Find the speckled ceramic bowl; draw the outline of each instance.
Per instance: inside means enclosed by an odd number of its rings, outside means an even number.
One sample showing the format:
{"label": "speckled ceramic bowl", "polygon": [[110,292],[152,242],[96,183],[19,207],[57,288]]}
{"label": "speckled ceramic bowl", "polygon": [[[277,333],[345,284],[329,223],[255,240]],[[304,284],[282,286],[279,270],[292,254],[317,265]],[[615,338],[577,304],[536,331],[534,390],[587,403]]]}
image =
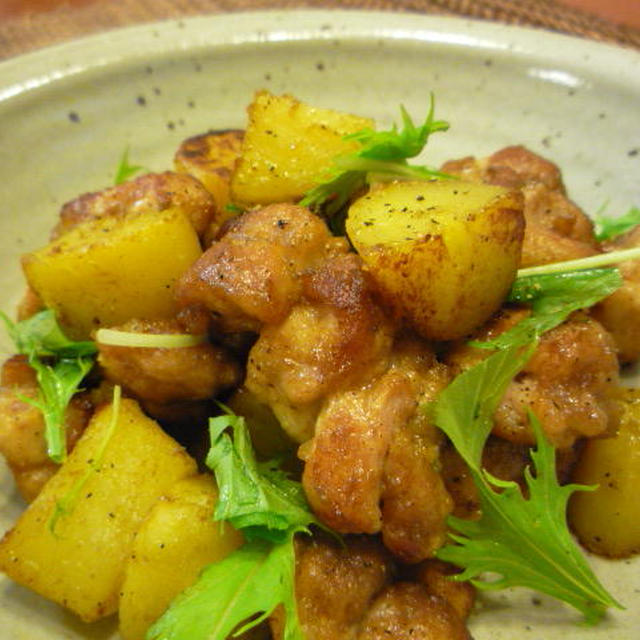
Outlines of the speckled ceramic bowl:
{"label": "speckled ceramic bowl", "polygon": [[[109,185],[124,148],[129,147],[132,161],[154,171],[169,168],[175,148],[183,138],[214,128],[244,125],[246,106],[257,88],[290,93],[317,104],[372,116],[385,126],[397,117],[400,102],[418,119],[426,113],[430,91],[437,96],[437,115],[452,122],[451,132],[432,139],[427,157],[431,163],[466,154],[484,155],[508,143],[524,143],[561,165],[571,196],[588,211],[622,212],[640,201],[640,53],[549,33],[480,22],[403,14],[331,12],[278,12],[216,16],[150,25],[100,35],[0,63],[0,307],[11,312],[23,289],[19,254],[44,243],[60,204],[75,195]],[[638,562],[593,561],[604,582],[627,607],[592,630],[578,625],[580,619],[571,609],[521,590],[483,597],[471,624],[476,640],[630,640],[640,629]],[[117,638],[113,621],[89,627],[34,595],[0,577],[0,638],[9,640],[96,639]],[[0,467],[0,532],[8,528],[22,508],[5,467]],[[0,357],[11,351],[6,336],[1,336]]]}

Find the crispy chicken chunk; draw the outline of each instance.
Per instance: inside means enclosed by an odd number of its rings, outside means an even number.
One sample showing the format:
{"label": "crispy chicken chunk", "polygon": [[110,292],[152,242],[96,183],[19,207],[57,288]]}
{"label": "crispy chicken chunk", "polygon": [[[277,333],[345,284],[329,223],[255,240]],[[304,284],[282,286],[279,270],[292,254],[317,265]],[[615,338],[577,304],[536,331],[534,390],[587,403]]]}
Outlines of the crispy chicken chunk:
{"label": "crispy chicken chunk", "polygon": [[[56,473],[58,466],[47,455],[44,433],[44,421],[40,410],[20,398],[37,398],[38,388],[35,372],[28,364],[24,356],[15,356],[4,363],[0,379],[0,450],[13,474],[18,490],[25,500],[29,502],[35,498],[49,478]],[[78,394],[73,399],[67,409],[66,416],[67,449],[71,450],[87,425],[93,408],[86,395]]]}
{"label": "crispy chicken chunk", "polygon": [[424,344],[416,340],[400,341],[396,344],[391,366],[385,373],[362,386],[334,394],[328,398],[317,420],[314,437],[303,449],[305,464],[303,482],[310,504],[322,520],[340,532],[363,533],[381,533],[386,546],[397,556],[406,562],[417,562],[430,556],[445,541],[445,520],[453,506],[438,470],[440,437],[421,411],[419,405],[432,399],[448,380],[448,373]]}
{"label": "crispy chicken chunk", "polygon": [[176,173],[167,171],[163,173],[151,173],[100,191],[84,194],[64,205],[60,212],[60,220],[53,230],[52,237],[56,238],[68,231],[84,220],[105,217],[120,217],[140,211],[161,211],[171,208],[180,209],[187,217],[200,237],[204,236],[216,215],[216,207],[214,199],[198,180],[189,175]]}
{"label": "crispy chicken chunk", "polygon": [[[143,402],[166,404],[185,401],[194,401],[212,399],[222,391],[236,385],[240,380],[241,368],[222,348],[206,342],[196,346],[177,348],[126,347],[98,344],[99,350],[98,361],[106,379],[115,384],[121,385],[127,392]],[[177,322],[164,320],[148,321],[132,320],[117,328],[122,331],[147,334],[168,334],[183,333]]]}
{"label": "crispy chicken chunk", "polygon": [[[374,640],[392,638],[419,640],[468,640],[469,636],[462,618],[447,599],[432,592],[426,582],[394,582],[395,572],[391,558],[375,538],[348,537],[344,546],[322,539],[300,539],[296,551],[296,595],[299,617],[306,640]],[[274,639],[281,640],[283,633],[283,612],[279,608],[272,617],[271,623]]]}
{"label": "crispy chicken chunk", "polygon": [[431,595],[423,585],[415,583],[397,583],[388,587],[380,594],[367,613],[356,640],[386,640],[390,638],[398,640],[470,640],[471,637],[464,623],[458,616],[454,609],[443,599],[435,595]]}
{"label": "crispy chicken chunk", "polygon": [[[619,370],[615,346],[611,337],[599,323],[582,314],[574,314],[571,318],[543,335],[533,356],[508,387],[504,397],[495,414],[493,433],[511,442],[530,445],[536,442],[527,418],[528,407],[538,417],[549,440],[558,448],[569,448],[578,438],[595,436],[614,431],[617,425],[619,410],[616,393],[619,383]],[[448,354],[447,361],[458,373],[486,357],[487,352],[463,344]],[[481,340],[500,333],[514,324],[526,311],[504,312],[480,332],[477,338]]]}
{"label": "crispy chicken chunk", "polygon": [[227,230],[178,281],[176,288],[177,300],[181,307],[196,306],[204,307],[214,314],[221,329],[229,332],[258,331],[263,325],[282,321],[300,297],[302,290],[302,273],[333,252],[343,252],[347,250],[345,240],[332,238],[324,222],[304,208],[288,204],[277,204],[250,211],[231,222]]}
{"label": "crispy chicken chunk", "polygon": [[315,422],[323,402],[332,393],[371,378],[385,370],[388,365],[392,339],[391,327],[372,300],[359,259],[355,254],[344,254],[328,260],[316,269],[302,277],[302,298],[291,310],[282,323],[265,326],[249,355],[246,385],[261,401],[270,406],[290,436],[301,444],[313,435]]}

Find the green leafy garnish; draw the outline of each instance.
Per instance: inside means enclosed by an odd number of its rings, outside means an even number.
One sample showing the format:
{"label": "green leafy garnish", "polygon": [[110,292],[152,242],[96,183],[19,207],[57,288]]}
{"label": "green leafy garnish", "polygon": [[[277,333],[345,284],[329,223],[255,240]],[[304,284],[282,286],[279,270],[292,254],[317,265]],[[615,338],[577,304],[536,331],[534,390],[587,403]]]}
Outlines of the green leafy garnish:
{"label": "green leafy garnish", "polygon": [[517,278],[507,298],[507,302],[531,305],[531,315],[495,338],[484,342],[470,341],[473,346],[491,349],[527,344],[538,336],[560,324],[574,311],[592,306],[612,293],[622,285],[622,278],[617,268],[606,268],[527,276]]}
{"label": "green leafy garnish", "polygon": [[39,387],[39,395],[37,399],[22,397],[23,400],[38,408],[42,412],[45,423],[45,435],[48,455],[54,462],[61,463],[66,457],[65,413],[67,405],[94,364],[95,344],[88,341],[75,342],[67,338],[59,327],[52,310],[44,310],[21,322],[13,323],[5,314],[0,313],[18,352],[27,356],[29,365],[35,370]]}
{"label": "green leafy garnish", "polygon": [[619,217],[615,218],[599,215],[594,216],[595,230],[596,239],[601,242],[609,240],[625,233],[634,227],[640,224],[640,208],[636,207],[631,207],[625,214]]}
{"label": "green leafy garnish", "polygon": [[[509,380],[524,365],[532,347],[523,353],[516,345],[497,352],[479,364],[457,377],[428,409],[435,422],[449,437],[469,466],[480,496],[481,516],[477,521],[450,517],[448,523],[455,532],[450,536],[456,544],[447,544],[436,553],[437,557],[464,568],[457,580],[471,580],[479,589],[497,589],[514,586],[531,588],[566,602],[580,611],[588,623],[595,623],[610,606],[621,606],[602,586],[591,570],[567,529],[565,512],[568,498],[574,491],[587,489],[576,485],[559,486],[556,478],[554,448],[545,440],[539,424],[533,415],[529,417],[537,439],[537,450],[531,453],[535,468],[535,477],[529,469],[524,473],[529,495],[525,498],[516,482],[497,479],[481,468],[482,451],[492,426],[491,417]],[[484,572],[496,576],[494,580],[480,579]]]}
{"label": "green leafy garnish", "polygon": [[427,409],[436,425],[442,429],[450,439],[458,452],[471,468],[480,468],[482,452],[487,438],[493,426],[493,415],[508,385],[516,374],[522,369],[532,354],[535,347],[534,343],[526,349],[520,349],[518,345],[511,346],[495,353],[470,369],[457,376]]}
{"label": "green leafy garnish", "polygon": [[269,616],[278,605],[282,603],[285,613],[284,640],[304,640],[297,613],[294,584],[295,570],[294,536],[298,533],[308,533],[310,524],[319,525],[306,503],[301,483],[291,480],[275,463],[258,463],[251,447],[247,428],[243,418],[229,412],[210,421],[211,448],[206,463],[214,471],[219,489],[219,496],[213,519],[228,521],[243,532],[247,540],[246,544],[221,561],[207,566],[197,582],[176,598],[167,611],[148,631],[146,640],[222,640],[253,628]]}
{"label": "green leafy garnish", "polygon": [[139,165],[133,165],[129,164],[129,147],[126,147],[122,155],[114,177],[114,184],[118,185],[128,180],[145,168]]}
{"label": "green leafy garnish", "polygon": [[416,157],[427,144],[429,136],[433,133],[446,130],[450,127],[446,121],[434,120],[434,101],[431,95],[430,109],[422,126],[416,127],[406,110],[401,106],[403,128],[399,131],[395,124],[390,130],[378,131],[367,128],[344,137],[345,140],[356,140],[362,147],[355,152],[334,157],[332,167],[321,177],[318,185],[307,192],[299,204],[315,210],[322,208],[328,218],[332,218],[347,203],[351,196],[366,184],[370,174],[375,174],[376,178],[389,180],[399,178],[429,179],[451,177],[443,173],[425,166],[409,165],[406,159]]}
{"label": "green leafy garnish", "polygon": [[[260,463],[256,461],[244,418],[229,413],[210,420],[211,447],[206,460],[207,465],[214,471],[219,488],[219,497],[214,514],[214,519],[228,521],[237,529],[241,529],[248,540],[257,537],[279,542],[287,538],[291,529],[303,529],[315,520],[309,510],[301,483],[290,480],[274,461]],[[230,426],[234,431],[233,441],[226,431]]]}

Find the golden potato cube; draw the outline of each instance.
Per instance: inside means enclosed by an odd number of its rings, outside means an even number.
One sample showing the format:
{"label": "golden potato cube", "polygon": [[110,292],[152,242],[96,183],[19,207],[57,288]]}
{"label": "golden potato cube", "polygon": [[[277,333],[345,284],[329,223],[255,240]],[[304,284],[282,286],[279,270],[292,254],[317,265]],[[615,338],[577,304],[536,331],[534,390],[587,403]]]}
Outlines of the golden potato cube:
{"label": "golden potato cube", "polygon": [[125,217],[105,217],[84,222],[38,251],[23,256],[23,269],[30,286],[48,307],[54,310],[61,324],[72,338],[87,339],[94,328],[121,324],[130,318],[151,319],[172,317],[177,310],[173,295],[174,283],[201,254],[199,240],[191,224],[181,212],[171,209],[160,212],[151,211]]}
{"label": "golden potato cube", "polygon": [[572,475],[572,481],[588,485],[599,485],[594,492],[576,492],[569,501],[568,518],[571,527],[582,544],[592,552],[612,558],[625,557],[640,552],[640,502],[637,497],[640,490],[640,389],[627,389],[624,398],[624,411],[616,437],[588,440]]}
{"label": "golden potato cube", "polygon": [[367,128],[374,128],[373,120],[332,110],[313,107],[302,102],[289,95],[275,96],[266,91],[259,91],[248,109],[249,120],[245,136],[242,153],[231,181],[232,198],[235,203],[247,207],[252,205],[296,201],[326,173],[334,157],[357,149],[360,144],[355,141],[344,141],[343,136]]}
{"label": "golden potato cube", "polygon": [[174,157],[174,167],[177,172],[186,173],[198,179],[213,197],[216,203],[216,219],[214,223],[217,228],[235,214],[227,208],[230,203],[230,186],[231,176],[241,152],[245,131],[232,129],[233,130],[213,131],[184,140],[178,149]]}
{"label": "golden potato cube", "polygon": [[520,257],[524,227],[522,193],[500,187],[454,180],[390,182],[373,190],[360,198],[350,207],[346,224],[347,234],[363,261],[383,299],[397,317],[405,319],[426,338],[434,340],[451,340],[463,337],[486,321],[502,304],[515,278]]}
{"label": "golden potato cube", "polygon": [[[86,621],[93,621],[116,612],[126,561],[130,554],[135,534],[154,503],[179,480],[197,473],[196,462],[152,420],[145,416],[135,401],[124,399],[115,415],[112,404],[105,405],[95,413],[86,430],[66,461],[0,542],[0,567],[11,579],[68,608]],[[57,519],[52,519],[60,506],[64,509]]]}
{"label": "golden potato cube", "polygon": [[201,570],[207,565],[222,559],[243,543],[243,536],[229,524],[213,521],[212,516],[218,493],[213,476],[203,474],[180,481],[160,500],[156,503],[137,533],[129,560],[127,561],[119,608],[120,632],[124,640],[143,640],[148,627],[162,615],[174,597],[195,582]]}

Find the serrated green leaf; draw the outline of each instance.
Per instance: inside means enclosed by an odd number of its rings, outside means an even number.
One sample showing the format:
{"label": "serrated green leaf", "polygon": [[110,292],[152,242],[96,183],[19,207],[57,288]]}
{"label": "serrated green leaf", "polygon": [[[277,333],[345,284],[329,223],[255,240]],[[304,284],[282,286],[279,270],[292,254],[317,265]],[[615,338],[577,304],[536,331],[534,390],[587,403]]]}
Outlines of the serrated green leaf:
{"label": "serrated green leaf", "polygon": [[415,157],[423,150],[431,134],[449,129],[448,122],[434,119],[434,99],[432,94],[430,101],[430,108],[423,124],[417,128],[405,108],[401,107],[403,127],[399,131],[395,123],[390,130],[379,131],[369,128],[344,136],[345,140],[360,142],[360,148],[352,153],[334,157],[333,165],[318,179],[319,183],[305,194],[300,204],[316,210],[321,208],[331,221],[356,192],[366,185],[369,174],[375,174],[376,179],[412,178],[417,179],[451,178],[451,176],[425,166],[415,166],[407,164],[407,159]]}
{"label": "serrated green leaf", "polygon": [[259,538],[249,542],[226,558],[206,568],[197,582],[175,599],[167,611],[148,631],[145,640],[225,640],[258,624],[280,604],[285,607],[285,625],[284,640],[305,640],[297,616],[294,585],[295,569],[295,556],[291,533],[287,540],[275,545]]}
{"label": "serrated green leaf", "polygon": [[498,349],[525,344],[562,323],[572,312],[590,307],[611,294],[621,286],[623,281],[617,268],[595,269],[520,277],[516,279],[507,299],[508,302],[531,305],[531,315],[492,340],[484,341],[470,341],[471,346],[489,349]]}
{"label": "serrated green leaf", "polygon": [[[566,507],[569,496],[576,491],[590,488],[578,485],[559,485],[556,477],[554,448],[545,440],[540,423],[530,414],[531,425],[536,435],[537,447],[531,454],[535,470],[535,475],[528,469],[524,472],[529,498],[524,497],[516,482],[498,480],[486,472],[472,467],[474,481],[479,491],[481,516],[478,520],[449,519],[449,524],[456,533],[451,536],[455,544],[449,544],[437,551],[438,558],[464,568],[458,579],[472,581],[479,589],[498,589],[515,586],[527,587],[552,596],[570,604],[583,614],[587,623],[593,624],[599,620],[608,607],[622,607],[606,590],[597,579],[571,535],[566,524]],[[491,580],[483,579],[483,575],[488,573],[498,577]]]}
{"label": "serrated green leaf", "polygon": [[535,348],[535,344],[523,349],[518,345],[508,347],[491,355],[477,365],[457,376],[439,395],[435,401],[425,408],[436,425],[446,433],[458,452],[472,469],[480,469],[483,448],[493,425],[493,415],[508,385],[512,379],[524,366]]}
{"label": "serrated green leaf", "polygon": [[[238,529],[242,529],[248,538],[260,537],[277,542],[286,537],[290,528],[305,528],[316,521],[308,506],[301,484],[288,478],[273,461],[259,464],[255,458],[244,418],[230,413],[210,419],[210,429],[211,447],[205,463],[214,471],[219,488],[219,495],[214,514],[215,519],[228,521]],[[229,434],[226,430],[231,430],[233,437]]]}

